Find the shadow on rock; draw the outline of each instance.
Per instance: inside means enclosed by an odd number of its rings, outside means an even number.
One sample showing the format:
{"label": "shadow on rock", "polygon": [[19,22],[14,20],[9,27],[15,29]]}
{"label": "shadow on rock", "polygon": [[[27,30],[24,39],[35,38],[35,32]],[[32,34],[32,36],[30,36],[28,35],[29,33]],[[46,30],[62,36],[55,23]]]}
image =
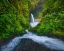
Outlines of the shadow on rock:
{"label": "shadow on rock", "polygon": [[56,50],[52,50],[43,45],[37,43],[29,39],[22,39],[22,40],[18,46],[13,50],[16,51],[58,51]]}

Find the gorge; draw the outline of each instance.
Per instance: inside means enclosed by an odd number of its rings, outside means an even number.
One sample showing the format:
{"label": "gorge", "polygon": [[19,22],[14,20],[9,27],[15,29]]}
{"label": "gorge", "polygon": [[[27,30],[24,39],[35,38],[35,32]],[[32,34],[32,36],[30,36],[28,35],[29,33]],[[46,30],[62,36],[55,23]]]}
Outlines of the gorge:
{"label": "gorge", "polygon": [[[13,51],[15,47],[17,47],[19,44],[21,40],[22,42],[22,39],[30,39],[35,42],[42,45],[43,47],[43,45],[48,48],[52,50],[52,51],[55,50],[60,51],[64,51],[64,41],[63,41],[59,39],[53,38],[45,36],[39,36],[34,33],[30,32],[31,31],[26,30],[26,34],[22,35],[24,36],[19,36],[14,38],[7,44],[1,47],[1,51]],[[29,23],[32,23],[35,27],[36,25],[35,24],[33,15],[31,14],[32,19],[30,20],[33,21]],[[32,24],[31,26],[33,27]],[[38,22],[37,21],[37,23],[38,23]],[[30,49],[30,51],[31,51],[31,50]],[[44,50],[43,49],[43,51],[44,51]]]}
{"label": "gorge", "polygon": [[0,51],[64,51],[64,0],[0,0]]}

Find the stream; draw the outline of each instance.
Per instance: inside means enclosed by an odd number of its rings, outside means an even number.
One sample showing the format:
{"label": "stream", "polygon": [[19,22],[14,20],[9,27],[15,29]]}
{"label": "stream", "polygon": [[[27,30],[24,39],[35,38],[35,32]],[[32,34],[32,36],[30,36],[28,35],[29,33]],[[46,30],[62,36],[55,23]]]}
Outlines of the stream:
{"label": "stream", "polygon": [[[30,30],[26,30],[27,33],[22,36],[19,36],[14,38],[7,44],[1,47],[1,51],[13,51],[16,46],[21,42],[19,41],[23,41],[21,40],[25,38],[28,39],[30,39],[39,44],[43,45],[43,43],[45,47],[46,46],[48,48],[52,49],[53,51],[53,49],[61,51],[64,51],[64,41],[63,41],[59,39],[49,37],[45,36],[39,36],[34,33],[29,31]],[[31,14],[31,20],[30,24],[33,28],[34,27],[40,22],[37,21],[35,22],[33,14]]]}

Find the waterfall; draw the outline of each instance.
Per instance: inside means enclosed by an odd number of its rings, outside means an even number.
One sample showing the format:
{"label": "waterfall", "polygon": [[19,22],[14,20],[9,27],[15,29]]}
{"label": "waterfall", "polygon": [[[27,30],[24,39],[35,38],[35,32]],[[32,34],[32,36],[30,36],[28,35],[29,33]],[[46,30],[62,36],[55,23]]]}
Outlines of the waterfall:
{"label": "waterfall", "polygon": [[39,22],[40,21],[35,21],[33,14],[31,12],[31,20],[30,25],[33,27],[37,26]]}
{"label": "waterfall", "polygon": [[31,22],[34,23],[34,17],[32,13],[31,14]]}
{"label": "waterfall", "polygon": [[33,41],[38,43],[42,45],[44,44],[44,46],[46,46],[48,48],[52,49],[53,51],[53,49],[62,51],[63,50],[64,51],[64,41],[59,40],[61,39],[52,38],[45,36],[39,36],[34,33],[30,32],[31,31],[26,30],[27,34],[25,34],[22,36],[16,37],[9,42],[8,44],[1,47],[1,51],[13,51],[16,46],[20,43],[20,40],[21,42],[23,38],[32,39]]}

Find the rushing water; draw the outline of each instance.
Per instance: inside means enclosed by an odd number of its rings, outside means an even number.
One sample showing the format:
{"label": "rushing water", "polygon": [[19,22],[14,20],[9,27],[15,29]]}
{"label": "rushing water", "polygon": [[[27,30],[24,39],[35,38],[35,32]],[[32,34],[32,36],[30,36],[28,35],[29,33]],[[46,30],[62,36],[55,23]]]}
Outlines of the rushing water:
{"label": "rushing water", "polygon": [[[33,41],[43,45],[43,43],[45,47],[46,45],[46,47],[51,49],[60,50],[60,51],[63,50],[64,51],[64,41],[59,40],[61,39],[52,38],[45,36],[39,36],[34,33],[30,32],[31,31],[26,30],[27,34],[25,34],[22,36],[15,37],[15,38],[11,40],[8,44],[1,47],[1,51],[13,51],[16,46],[20,43],[20,40],[21,42],[23,38],[26,38],[34,40]],[[36,22],[32,22],[32,24],[34,23]],[[32,26],[32,25],[31,24],[31,26]],[[33,27],[34,27],[34,26],[33,25]]]}
{"label": "rushing water", "polygon": [[34,18],[33,14],[31,12],[31,20],[30,25],[33,27],[38,26],[36,25],[40,22],[39,21],[35,21]]}
{"label": "rushing water", "polygon": [[34,23],[34,17],[32,13],[31,14],[31,22]]}
{"label": "rushing water", "polygon": [[7,45],[2,46],[1,49],[3,51],[13,51],[13,50],[20,42],[20,40],[21,42],[23,38],[26,38],[31,39],[35,42],[40,43],[38,44],[43,44],[47,47],[51,49],[60,50],[64,50],[64,41],[62,41],[58,39],[52,38],[45,36],[38,36],[35,34],[27,30],[25,31],[28,33],[22,36],[16,37],[10,41]]}

